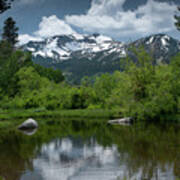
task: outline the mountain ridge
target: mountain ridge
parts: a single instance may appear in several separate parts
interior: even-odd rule
[[[56,69],[61,69],[68,78],[71,79],[75,77],[79,80],[84,76],[90,76],[107,72],[111,73],[117,70],[121,70],[120,63],[120,59],[127,57],[129,49],[132,45],[136,47],[144,46],[146,51],[151,54],[156,59],[156,63],[169,63],[172,56],[180,52],[180,41],[177,40],[165,34],[156,34],[141,38],[133,42],[127,43],[123,43],[119,41],[114,40],[109,37],[103,35],[97,34],[87,35],[73,34],[71,35],[62,35],[50,37],[45,39],[41,41],[31,41],[21,47],[23,50],[32,52],[34,62],[42,65],[48,67],[52,67]]]

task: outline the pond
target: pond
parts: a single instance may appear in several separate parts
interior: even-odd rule
[[[17,130],[1,130],[0,134],[0,175],[6,180],[152,180],[180,180],[180,127],[178,124],[174,125],[135,124],[131,126],[116,126],[108,125],[103,121],[87,120],[89,121],[57,120],[48,120],[41,124],[39,129],[31,136]]]

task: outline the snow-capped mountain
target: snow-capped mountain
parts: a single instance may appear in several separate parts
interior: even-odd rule
[[[58,68],[62,70],[68,76],[78,80],[87,74],[89,76],[101,73],[109,72],[111,73],[115,70],[121,70],[120,63],[120,59],[126,57],[129,52],[129,47],[133,45],[138,47],[143,45],[147,51],[147,52],[151,53],[156,60],[156,63],[169,63],[171,57],[180,52],[180,45],[179,41],[172,38],[164,34],[158,34],[143,38],[131,43],[126,44],[112,39],[106,36],[98,34],[88,35],[73,34],[71,35],[63,35],[51,37],[45,39],[41,41],[31,41],[21,47],[23,50],[32,52],[33,58],[35,62],[48,67]]]
[[[125,51],[124,46],[122,43],[113,41],[112,39],[106,36],[101,35],[97,34],[89,35],[71,34],[73,35],[64,35],[51,37],[43,40],[44,41],[32,42],[32,41],[27,44],[23,46],[23,49],[31,52],[35,58],[39,56],[46,58],[52,58],[52,62],[61,62],[65,60],[67,60],[75,56],[80,59],[85,57],[91,60],[97,53],[102,52],[107,52],[103,55],[108,55],[112,53],[113,52],[118,52],[120,53],[120,57],[124,57],[126,55]]]
[[[164,62],[165,63],[169,63],[171,57],[177,54],[180,50],[180,43],[178,40],[174,39],[171,37],[167,35],[163,34],[158,34],[150,36],[143,38],[132,43],[132,44],[136,46],[140,46],[143,45],[147,51],[153,55],[154,59],[156,59],[156,63]]]

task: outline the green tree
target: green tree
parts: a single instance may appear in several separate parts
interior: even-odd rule
[[[52,68],[47,68],[37,64],[34,64],[33,66],[40,76],[46,77],[47,78],[51,81],[54,81],[55,83],[59,83],[63,81],[64,80],[64,76],[62,74],[60,70],[55,70]]]
[[[14,0],[0,0],[0,15],[2,13],[11,7],[11,2]]]
[[[175,20],[176,20],[175,25],[179,31],[180,29],[180,16],[176,15],[175,16]],[[180,5],[178,8],[178,11],[180,11]]]
[[[155,74],[155,67],[153,64],[153,58],[145,51],[144,47],[141,47],[137,49],[136,48],[132,48],[132,50],[135,55],[136,58],[137,56],[137,60],[131,60],[128,58],[127,57],[126,73],[129,75],[130,79],[130,80],[133,84],[132,83],[132,88],[134,95],[135,100],[139,100],[146,97],[146,85],[152,82],[153,79]]]
[[[13,49],[11,45],[6,41],[0,41],[0,66],[1,68],[3,64],[7,62],[7,60],[11,55],[13,53]]]
[[[31,55],[29,53],[25,53],[21,51],[16,51],[10,52],[7,54],[5,55],[7,56],[5,60],[2,55],[2,60],[1,57],[1,51],[4,52],[7,48],[6,46],[1,49],[0,50],[0,87],[4,93],[10,95],[8,96],[13,96],[15,95],[17,91],[16,84],[16,80],[14,76],[16,72],[20,69],[25,66],[30,66],[32,63],[31,59]],[[2,49],[6,48],[5,49],[5,50]],[[7,51],[8,53],[8,50]]]
[[[16,22],[12,19],[14,18],[10,17],[6,19],[4,23],[2,38],[4,40],[8,42],[14,47],[14,46],[18,41],[18,32],[19,28],[17,27],[16,26]]]
[[[179,53],[174,57],[173,57],[171,61],[172,70],[173,82],[172,80],[171,85],[173,88],[173,92],[174,98],[176,102],[177,104],[178,102],[178,108],[180,108],[180,70],[179,72],[180,64],[180,53]]]
[[[165,65],[155,66],[153,63],[153,58],[151,57],[141,48],[136,50],[135,52],[137,60],[132,61],[128,60],[126,71],[120,74],[120,78],[118,87],[113,91],[109,101],[111,104],[115,103],[119,105],[119,107],[123,112],[125,116],[129,116],[134,117],[138,119],[155,120],[164,117],[164,115],[174,114],[177,113],[177,109],[178,103],[176,93],[177,93],[176,86],[177,81],[173,80],[175,79],[174,73],[171,66]]]
[[[104,109],[106,102],[107,98],[109,98],[113,89],[116,87],[117,83],[116,79],[111,75],[107,73],[106,74],[102,74],[101,76],[96,78],[95,82],[93,87],[97,98],[97,103],[101,105]]]

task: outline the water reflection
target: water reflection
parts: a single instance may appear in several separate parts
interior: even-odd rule
[[[20,131],[22,132],[26,135],[30,136],[34,135],[37,131],[38,129],[36,127],[36,129],[22,130]]]
[[[130,174],[127,161],[125,160],[129,159],[128,154],[122,155],[118,152],[116,144],[109,147],[104,147],[98,144],[94,138],[92,138],[85,142],[83,142],[81,138],[76,139],[72,138],[65,138],[60,140],[58,139],[54,140],[47,144],[43,145],[39,154],[38,153],[38,157],[33,160],[33,165],[34,169],[33,173],[28,172],[24,174],[21,178],[21,180],[35,179],[40,180],[42,179],[45,180],[99,180],[124,179],[124,177],[134,180],[135,179],[140,180],[143,176],[145,180],[150,178],[144,176],[143,168],[139,168],[136,173]],[[175,178],[173,174],[173,164],[166,164],[163,170],[157,166],[156,174],[153,175],[151,179],[174,180]]]
[[[42,146],[41,151],[37,158],[33,162],[33,166],[37,176],[38,172],[41,176],[36,179],[50,180],[48,179],[55,180],[65,180],[74,179],[83,180],[87,179],[88,180],[96,179],[98,180],[102,178],[106,180],[113,179],[117,177],[121,173],[123,173],[123,169],[119,167],[119,163],[117,147],[115,146],[104,148],[102,146],[98,145],[94,138],[92,138],[87,142],[83,142],[80,138],[78,139],[69,138],[65,138],[60,140],[54,140],[48,144]],[[23,180],[27,179],[26,173],[21,179]]]
[[[180,131],[178,126],[159,126],[150,125],[146,126],[142,125],[134,125],[131,127],[107,126],[102,123],[90,123],[69,121],[65,122],[49,123],[43,127],[41,127],[33,136],[27,136],[22,133],[13,131],[7,133],[3,132],[4,136],[0,138],[0,174],[7,180],[120,180],[125,178],[128,180],[146,180],[176,180],[180,175]]]

